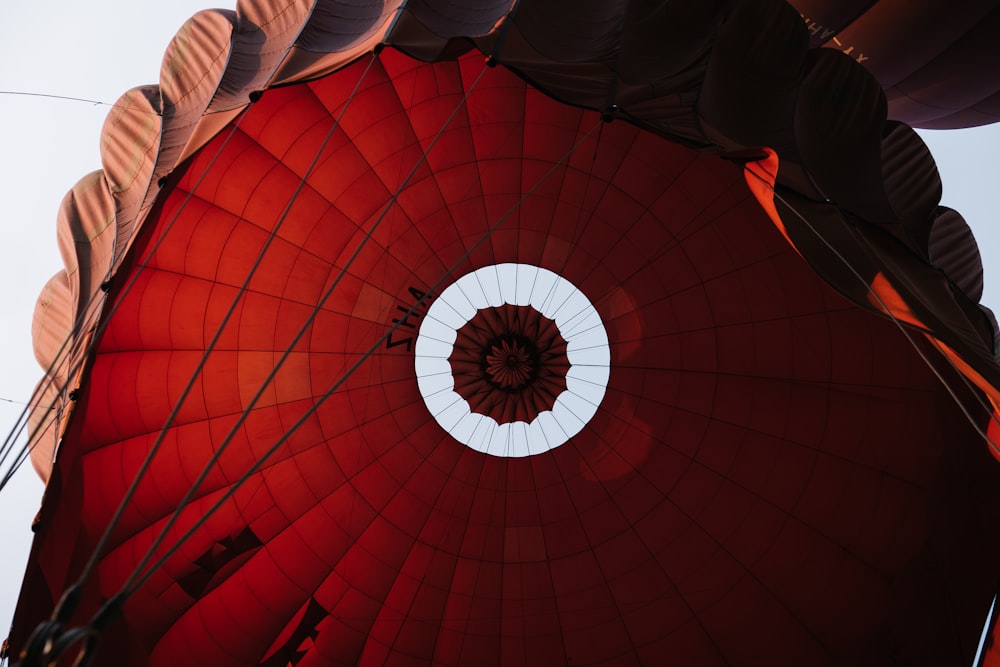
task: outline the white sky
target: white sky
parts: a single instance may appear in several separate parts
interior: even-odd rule
[[[54,236],[56,212],[65,193],[82,176],[100,167],[98,137],[108,106],[0,94],[0,284],[6,287],[1,294],[0,343],[3,362],[0,372],[0,428],[5,436],[22,406],[7,401],[26,401],[41,372],[31,353],[30,324],[36,296],[48,278],[62,267]],[[113,102],[127,89],[156,82],[163,50],[185,19],[212,0],[50,0],[46,2],[7,3],[0,29],[0,90],[43,93]],[[983,301],[1000,312],[1000,268],[1000,232],[993,220],[995,191],[1000,185],[1000,124],[981,129],[923,133],[938,162],[945,188],[943,203],[960,211],[975,230],[986,267],[986,294]],[[0,640],[7,635],[31,539],[30,522],[37,509],[42,488],[28,465],[0,495]],[[236,1],[222,0],[223,7]]]

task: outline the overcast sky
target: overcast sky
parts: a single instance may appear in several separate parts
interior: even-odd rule
[[[41,373],[31,353],[30,324],[35,300],[45,281],[62,267],[55,240],[55,215],[64,194],[85,174],[100,167],[98,137],[108,106],[23,96],[0,95],[0,282],[3,286],[0,336],[3,364],[0,374],[0,425],[6,435]],[[130,87],[157,82],[162,52],[181,23],[197,10],[206,7],[206,0],[90,0],[51,0],[47,2],[6,3],[0,29],[0,89],[83,98],[111,103]],[[943,203],[959,210],[974,228],[986,266],[986,304],[1000,311],[1000,234],[994,221],[994,198],[1000,172],[1000,125],[972,130],[923,133],[939,164],[945,188]],[[43,488],[28,465],[0,497],[0,640],[7,634],[31,538],[29,527]]]

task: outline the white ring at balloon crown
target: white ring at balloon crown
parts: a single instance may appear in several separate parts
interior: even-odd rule
[[[561,445],[580,432],[595,414],[604,396],[610,373],[610,346],[603,322],[589,299],[573,284],[552,271],[528,264],[505,263],[487,266],[467,274],[449,286],[431,303],[420,327],[415,348],[415,368],[420,392],[428,409],[438,423],[455,439],[473,449],[493,456],[524,457],[545,452]],[[551,410],[542,411],[529,423],[522,421],[499,423],[489,416],[472,411],[469,403],[453,389],[455,385],[449,360],[459,331],[479,310],[503,305],[530,306],[554,322],[566,343],[569,369],[566,375],[566,389],[557,397]]]

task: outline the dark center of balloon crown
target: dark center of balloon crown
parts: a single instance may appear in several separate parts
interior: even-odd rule
[[[541,355],[536,344],[528,337],[514,333],[507,333],[492,339],[484,348],[481,364],[481,368],[488,382],[497,389],[510,392],[520,390],[537,378],[541,367]]]
[[[529,422],[543,411],[551,410],[556,399],[566,388],[566,375],[570,366],[567,354],[567,344],[555,322],[531,306],[503,305],[482,308],[459,330],[449,359],[456,392],[469,403],[471,410],[490,417],[501,423],[517,421]]]

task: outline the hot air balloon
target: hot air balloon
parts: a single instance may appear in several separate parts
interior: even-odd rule
[[[878,79],[887,93],[890,117],[917,127],[940,129],[985,125],[1000,120],[1000,87],[994,74],[1000,62],[1000,50],[993,36],[1000,27],[1000,10],[994,2],[922,2],[918,4],[885,0],[858,0],[846,2],[832,2],[828,0],[794,0],[790,3],[799,10],[810,34],[810,44],[842,51],[864,65]]]
[[[465,2],[250,2],[193,16],[167,50],[159,86],[132,90],[117,103],[104,131],[104,170],[83,179],[65,200],[59,224],[69,271],[51,281],[35,315],[39,355],[51,364],[35,415],[34,462],[49,482],[9,644],[17,664],[242,665],[425,664],[441,665],[792,664],[970,664],[995,588],[1000,555],[996,409],[1000,402],[995,326],[977,302],[982,279],[975,243],[959,215],[939,206],[940,185],[932,158],[910,127],[888,120],[881,86],[848,55],[810,47],[801,15],[785,3]]]

